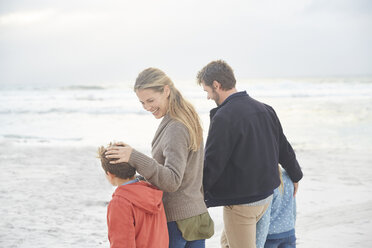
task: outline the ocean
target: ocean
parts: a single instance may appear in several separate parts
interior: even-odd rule
[[[0,190],[0,247],[107,247],[106,206],[114,189],[106,182],[95,153],[98,146],[107,144],[111,141],[122,141],[145,153],[150,155],[150,144],[159,122],[142,108],[130,83],[115,84],[56,86],[29,85],[23,86],[1,86],[0,91]],[[304,172],[304,177],[300,184],[297,200],[298,212],[296,229],[299,247],[366,247],[371,244],[372,212],[372,78],[303,78],[281,79],[257,79],[245,80],[237,83],[238,90],[246,90],[249,95],[272,106],[277,112],[286,135],[296,152],[298,160]],[[202,120],[205,140],[209,124],[209,110],[215,106],[214,101],[208,101],[205,92],[193,81],[175,81],[175,85],[196,108]],[[207,243],[207,247],[218,247],[219,237],[222,230],[222,214],[220,208],[211,208],[210,212],[216,224],[216,233]]]

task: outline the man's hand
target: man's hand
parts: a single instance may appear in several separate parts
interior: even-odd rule
[[[294,198],[298,190],[299,183],[297,182],[298,183],[293,183],[294,187],[294,191],[293,196]]]

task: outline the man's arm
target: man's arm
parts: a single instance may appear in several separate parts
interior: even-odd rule
[[[273,110],[275,117],[277,121],[279,136],[279,162],[286,171],[291,179],[293,183],[298,183],[301,179],[303,176],[303,174],[298,162],[294,151],[283,132],[283,130],[278,117],[277,116],[274,110]],[[294,194],[296,194],[297,189],[298,185],[294,186],[295,190]]]
[[[279,162],[294,183],[298,183],[301,179],[303,175],[302,171],[299,165],[294,151],[292,147],[285,136],[279,119],[274,109],[271,106],[267,105],[266,106],[271,114],[271,117],[276,126],[276,131],[278,136],[279,150]],[[294,185],[295,192],[299,186]]]
[[[204,191],[208,192],[221,176],[231,156],[232,150],[233,148],[231,144],[233,138],[230,132],[231,128],[228,120],[219,116],[215,116],[211,122],[207,140],[205,150],[204,166],[203,177],[203,183]]]
[[[298,190],[299,183],[298,182],[294,182],[293,184],[294,186],[294,190],[293,197],[295,197]]]

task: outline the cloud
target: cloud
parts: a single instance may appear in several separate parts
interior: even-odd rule
[[[211,60],[222,58],[231,63],[242,77],[261,76],[341,75],[372,74],[370,67],[372,63],[372,49],[370,45],[372,37],[371,4],[363,0],[296,0],[228,1],[215,0],[199,1],[144,0],[134,1],[46,1],[36,0],[31,3],[27,1],[9,1],[0,12],[0,83],[33,82],[94,82],[133,79],[139,71],[148,66],[156,66],[177,77],[193,78],[196,71]]]
[[[46,9],[48,10],[32,11],[24,11],[26,12],[21,11],[12,13],[5,14],[0,16],[0,27],[4,27],[21,26],[31,25],[36,23],[40,23],[46,21],[55,14],[55,11],[54,11],[50,9]]]

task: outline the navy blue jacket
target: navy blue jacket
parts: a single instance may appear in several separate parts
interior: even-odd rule
[[[284,135],[280,122],[273,108],[252,98],[245,91],[230,95],[220,106],[211,110],[210,115],[211,120],[205,150],[205,155],[203,181],[206,205],[209,207],[241,204],[253,202],[263,199],[272,194],[274,189],[278,187],[280,183],[278,166],[279,162],[287,172],[293,182],[297,182],[301,179],[303,174],[297,161],[294,151]]]

